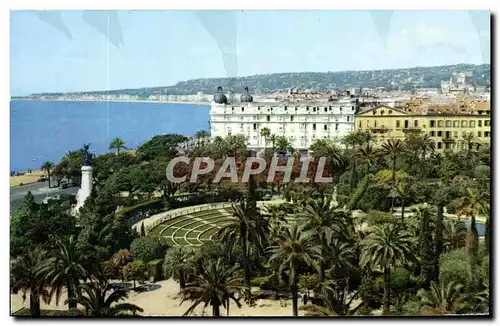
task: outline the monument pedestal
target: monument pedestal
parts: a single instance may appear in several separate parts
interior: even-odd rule
[[[81,187],[78,191],[76,196],[77,202],[77,204],[75,210],[78,212],[80,208],[84,205],[86,199],[90,196],[92,189],[92,174],[93,168],[90,166],[85,165],[81,167],[82,176],[81,181]]]

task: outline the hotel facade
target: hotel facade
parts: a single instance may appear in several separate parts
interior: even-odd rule
[[[349,96],[317,102],[312,101],[294,102],[285,101],[279,102],[254,102],[252,97],[247,91],[241,97],[240,102],[228,103],[226,96],[221,93],[223,89],[219,88],[210,109],[210,130],[212,138],[219,136],[224,138],[230,135],[242,134],[246,137],[249,149],[258,150],[271,147],[270,143],[262,136],[262,129],[268,128],[271,134],[286,137],[294,149],[300,152],[307,152],[310,146],[318,139],[331,139],[340,146],[340,142],[343,136],[354,130],[354,118],[358,108],[358,99]]]

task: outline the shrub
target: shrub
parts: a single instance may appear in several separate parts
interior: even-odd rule
[[[135,282],[145,280],[147,276],[146,266],[143,261],[133,261],[126,265],[123,270],[123,274],[125,279],[128,280],[132,280],[134,283],[134,289],[136,286]]]
[[[309,291],[313,290],[317,287],[319,283],[318,278],[316,274],[308,274],[300,276],[299,283],[299,287],[306,289]]]
[[[163,239],[156,237],[141,237],[133,240],[131,245],[131,249],[132,257],[136,260],[141,260],[145,262],[152,261],[150,260],[160,259],[164,257],[167,247],[167,246]]]
[[[391,274],[391,289],[393,289],[397,291],[403,291],[411,287],[411,275],[409,271],[404,268],[396,268]]]
[[[450,282],[452,282],[464,285],[464,286],[468,284],[468,259],[466,250],[464,248],[460,248],[441,255],[440,261],[439,280],[447,284]]]
[[[158,259],[150,261],[147,264],[148,275],[153,277],[155,281],[155,282],[163,279],[163,275],[162,270],[163,260],[161,259]]]
[[[251,286],[256,287],[260,287],[258,288],[264,289],[269,282],[269,278],[268,276],[265,276],[261,277],[256,277],[252,279],[251,280]]]

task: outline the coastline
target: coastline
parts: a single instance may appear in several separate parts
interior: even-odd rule
[[[171,104],[204,105],[210,105],[210,102],[194,101],[163,101],[157,100],[159,101],[147,100],[131,100],[109,99],[38,99],[40,98],[34,99],[23,98],[15,99],[17,98],[12,99],[11,97],[10,101],[33,101],[56,102],[113,102],[136,103],[148,103]]]

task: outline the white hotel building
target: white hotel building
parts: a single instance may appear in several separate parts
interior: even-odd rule
[[[241,97],[241,102],[228,103],[227,98],[222,92],[220,86],[211,104],[210,115],[210,130],[212,138],[219,136],[224,138],[230,135],[242,134],[246,137],[249,149],[260,150],[265,146],[269,148],[272,144],[266,144],[265,138],[261,136],[261,130],[266,127],[270,129],[271,134],[283,136],[288,139],[295,150],[306,152],[317,139],[330,139],[340,145],[341,137],[354,130],[354,116],[358,109],[358,100],[349,96],[342,98],[321,102],[317,99],[313,102],[308,100],[300,102],[253,102],[252,96],[246,91]]]

